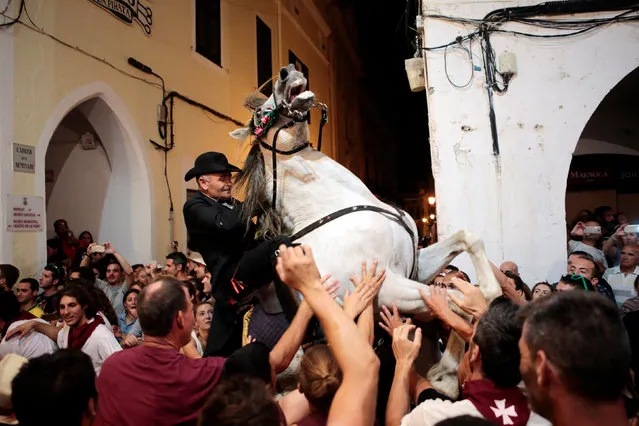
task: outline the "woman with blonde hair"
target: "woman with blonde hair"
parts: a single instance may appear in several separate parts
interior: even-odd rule
[[[337,362],[330,349],[327,345],[322,344],[313,346],[306,351],[300,363],[299,372],[299,390],[305,396],[311,407],[311,413],[296,424],[299,426],[323,426],[327,424],[328,415],[332,401],[342,381],[342,373]]]

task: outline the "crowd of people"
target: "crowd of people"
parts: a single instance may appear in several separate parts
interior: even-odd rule
[[[426,313],[405,318],[394,306],[374,308],[386,275],[373,259],[363,259],[361,276],[352,278],[353,290],[337,301],[338,283],[319,273],[311,247],[295,245],[282,236],[255,242],[248,238],[237,209],[239,203],[230,198],[232,165],[218,155],[207,155],[184,178],[198,178],[199,198],[184,205],[191,251],[169,253],[162,264],[130,264],[112,244],[95,242],[90,232],[84,232],[76,239],[65,220],[55,221],[56,238],[48,242],[49,261],[37,279],[21,276],[16,266],[0,264],[0,424],[131,425],[388,425],[607,425],[638,424],[639,402],[634,379],[639,363],[639,249],[636,236],[606,208],[578,218],[571,229],[565,273],[554,282],[525,283],[515,262],[507,261],[491,267],[504,295],[488,302],[466,273],[450,264],[420,291]],[[287,329],[271,344],[247,335],[245,322],[255,303],[254,291],[275,277],[302,296]],[[457,383],[453,392],[438,383],[419,359],[429,342],[435,342],[440,364],[455,366]],[[232,235],[242,240],[220,255],[223,246],[207,238]],[[314,321],[321,325],[322,339],[308,338]],[[294,387],[283,383],[293,369]]]

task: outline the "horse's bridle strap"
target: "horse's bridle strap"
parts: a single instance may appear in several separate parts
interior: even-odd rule
[[[282,155],[292,155],[297,153],[305,149],[311,145],[308,141],[303,144],[291,150],[285,151],[286,150],[275,149],[275,153]],[[270,151],[273,151],[273,147],[267,144],[267,143],[260,139],[260,145],[264,148]]]
[[[383,215],[397,223],[403,227],[408,232],[411,237],[413,237],[412,231],[402,218],[399,213],[392,212],[377,206],[367,205],[356,205],[358,206],[347,207],[327,215],[309,225],[291,236],[291,240],[294,241],[299,239],[325,224],[345,215],[352,213],[363,211],[372,211]]]

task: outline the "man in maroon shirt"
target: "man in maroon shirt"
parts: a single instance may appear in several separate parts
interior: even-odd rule
[[[195,321],[192,302],[185,288],[174,278],[165,278],[147,286],[138,297],[138,315],[145,337],[144,344],[135,348],[117,353],[109,357],[103,365],[97,384],[99,399],[98,411],[95,425],[163,425],[194,424],[208,396],[219,379],[225,359],[213,357],[197,359],[187,358],[179,352],[180,348],[189,342]]]

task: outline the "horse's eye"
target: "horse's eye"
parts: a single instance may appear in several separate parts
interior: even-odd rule
[[[280,80],[284,80],[288,77],[289,73],[287,68],[282,68],[280,71]]]

